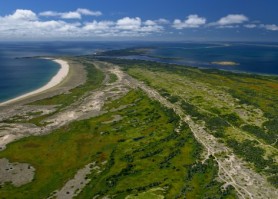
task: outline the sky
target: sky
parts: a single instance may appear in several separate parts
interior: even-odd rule
[[[261,41],[278,42],[278,0],[161,0],[49,0],[45,1],[31,0],[0,0],[0,41],[35,40],[47,40],[106,41],[117,40],[176,41]]]

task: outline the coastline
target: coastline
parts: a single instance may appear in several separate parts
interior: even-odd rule
[[[59,64],[61,68],[59,70],[57,73],[48,83],[41,87],[35,90],[22,95],[9,100],[4,102],[0,103],[0,106],[4,106],[10,104],[30,97],[43,92],[56,86],[59,84],[68,76],[69,72],[69,66],[68,62],[60,59],[56,59],[46,58],[44,59],[49,59]]]

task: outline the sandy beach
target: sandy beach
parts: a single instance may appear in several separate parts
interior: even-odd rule
[[[28,97],[33,96],[49,89],[52,88],[60,83],[65,79],[69,72],[69,65],[66,61],[58,59],[53,59],[54,62],[58,63],[61,67],[59,71],[57,73],[47,84],[42,87],[38,89],[20,96],[4,102],[2,103],[0,103],[0,106],[8,105],[8,104],[24,99]],[[46,58],[49,59],[51,58]]]

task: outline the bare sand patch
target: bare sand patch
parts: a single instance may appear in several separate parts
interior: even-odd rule
[[[10,182],[15,186],[18,187],[28,183],[32,181],[34,177],[34,175],[35,169],[30,165],[26,163],[10,163],[8,159],[2,158],[4,159],[0,159],[0,185],[5,183]]]

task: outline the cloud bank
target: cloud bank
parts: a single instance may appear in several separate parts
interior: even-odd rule
[[[113,21],[96,21],[96,20],[84,22],[80,21],[83,15],[90,16],[99,16],[102,14],[98,11],[93,11],[86,9],[80,9],[80,8],[73,12],[66,12],[64,13],[52,11],[48,11],[37,14],[30,10],[24,10],[18,9],[13,14],[2,17],[0,17],[0,38],[30,38],[34,39],[39,38],[63,38],[100,37],[139,37],[163,31],[164,27],[160,25],[169,22],[165,19],[149,20],[144,21],[138,17],[133,18],[127,17]],[[58,17],[59,19],[48,20],[49,17]],[[47,18],[47,20],[43,20],[42,18]],[[77,20],[74,22],[71,20]]]
[[[114,37],[131,38],[142,37],[150,35],[159,35],[167,32],[173,34],[173,33],[180,34],[180,31],[186,31],[189,29],[194,29],[201,28],[205,29],[216,28],[235,28],[258,29],[262,29],[268,31],[278,31],[278,26],[275,24],[265,24],[257,22],[250,22],[247,16],[240,14],[232,14],[225,16],[214,22],[207,22],[207,19],[196,14],[189,15],[184,19],[176,19],[173,21],[164,18],[154,19],[148,19],[144,20],[139,17],[125,17],[114,20],[97,20],[97,17],[103,14],[99,11],[94,11],[83,8],[79,8],[74,11],[64,12],[48,11],[42,12],[37,14],[31,10],[17,9],[14,13],[4,16],[0,16],[0,39],[69,39],[98,38],[109,38]]]

